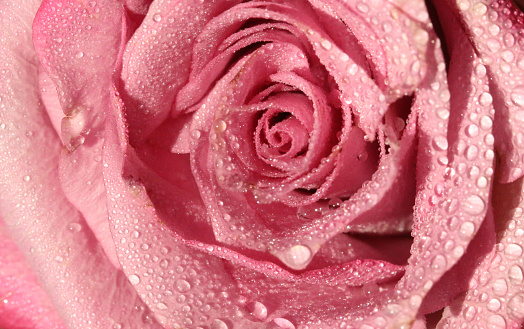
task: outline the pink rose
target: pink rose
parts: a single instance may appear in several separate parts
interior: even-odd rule
[[[524,15],[510,0],[395,0],[223,1],[127,0],[4,0],[0,5],[0,73],[0,167],[3,174],[0,186],[0,328],[195,328],[218,329],[259,328],[519,328],[524,322],[523,192],[524,146]]]

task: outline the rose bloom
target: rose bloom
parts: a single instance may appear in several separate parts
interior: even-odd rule
[[[524,320],[523,195],[524,155],[524,15],[510,0],[279,0],[257,1],[223,0],[4,0],[0,2],[0,173],[0,328],[182,328],[227,329],[259,328],[308,329],[351,328],[520,328]]]

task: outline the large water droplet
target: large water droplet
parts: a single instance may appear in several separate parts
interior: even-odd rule
[[[466,222],[462,224],[459,229],[459,236],[464,239],[468,239],[471,238],[475,230],[475,225],[471,222]]]
[[[505,255],[510,259],[518,259],[523,254],[523,250],[521,246],[517,244],[512,243],[507,245],[504,251]]]
[[[505,329],[506,327],[506,322],[502,316],[498,315],[493,315],[489,317],[487,323],[487,328],[490,329]]]
[[[476,314],[476,309],[472,306],[468,306],[463,312],[464,317],[466,321],[472,321],[474,318]]]
[[[285,264],[294,269],[302,269],[305,264],[310,260],[311,256],[311,251],[308,246],[300,245],[296,245],[287,250],[285,254]]]
[[[129,280],[132,285],[136,285],[140,283],[140,278],[136,275],[132,274],[131,276],[130,274],[128,278]]]
[[[190,290],[191,288],[191,286],[189,282],[185,280],[181,279],[178,279],[175,283],[175,287],[178,291],[182,292],[186,292]]]
[[[521,85],[514,87],[511,92],[511,99],[515,104],[519,106],[524,107],[524,85]]]
[[[520,319],[524,318],[524,294],[520,293],[515,295],[509,300],[508,305],[508,313],[516,318]]]
[[[500,309],[501,305],[500,301],[498,299],[494,298],[489,301],[487,305],[487,309],[492,312],[496,312]]]
[[[267,309],[264,304],[261,303],[257,301],[247,304],[247,308],[251,315],[252,314],[257,319],[262,321],[266,319],[267,317]]]
[[[515,285],[519,285],[523,282],[524,278],[524,274],[523,271],[520,266],[516,265],[514,265],[509,269],[508,273],[508,277],[511,283]]]
[[[228,325],[223,321],[219,319],[214,319],[211,326],[211,329],[229,329]]]
[[[493,282],[492,289],[495,295],[500,296],[505,296],[508,290],[508,287],[505,279],[501,278],[496,280]]]
[[[277,328],[288,329],[295,329],[295,326],[288,320],[284,318],[276,318],[272,321],[279,327]]]
[[[446,150],[448,147],[448,142],[446,138],[446,137],[439,135],[437,136],[435,136],[433,140],[433,145],[437,150],[442,151]]]
[[[478,215],[482,213],[484,211],[485,207],[485,202],[479,196],[475,195],[471,195],[463,202],[462,207],[465,212],[472,215]]]

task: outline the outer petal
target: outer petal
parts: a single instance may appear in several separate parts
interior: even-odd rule
[[[511,182],[521,177],[524,173],[524,49],[523,36],[521,32],[524,27],[524,14],[510,1],[469,0],[467,1],[445,1],[448,5],[448,10],[453,11],[464,22],[465,30],[479,57],[486,66],[490,82],[489,88],[492,95],[496,113],[494,127],[494,134],[496,138],[496,147],[501,157],[501,166],[502,174],[499,178],[504,182]]]
[[[0,45],[3,55],[0,60],[0,68],[5,76],[0,82],[1,103],[0,120],[0,169],[1,176],[0,195],[0,215],[4,220],[9,233],[26,257],[68,328],[107,328],[118,324],[132,328],[159,328],[154,322],[146,319],[147,314],[124,275],[112,266],[79,212],[71,205],[60,188],[58,177],[58,155],[61,149],[61,143],[39,99],[36,55],[31,46],[31,24],[39,3],[35,1],[3,1],[0,19]]]
[[[8,329],[66,329],[62,322],[50,300],[38,282],[37,278],[27,263],[23,254],[9,236],[4,223],[0,220],[0,327]]]
[[[118,266],[107,220],[107,214],[101,170],[101,156],[103,141],[104,110],[109,101],[108,96],[111,91],[111,77],[120,57],[125,39],[124,6],[116,1],[105,1],[91,2],[87,5],[82,1],[45,1],[40,8],[34,23],[34,42],[38,56],[50,78],[56,86],[56,96],[59,100],[65,115],[61,123],[61,135],[65,148],[60,157],[60,176],[63,188],[71,202],[81,211],[113,263]],[[52,86],[46,86],[46,105],[50,105],[49,99],[53,98]]]

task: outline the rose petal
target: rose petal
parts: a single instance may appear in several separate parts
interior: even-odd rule
[[[153,1],[143,22],[136,32],[128,42],[123,57],[122,80],[124,84],[123,98],[128,106],[126,116],[130,126],[131,140],[133,145],[138,144],[143,140],[168,117],[171,106],[178,91],[188,79],[191,59],[191,48],[197,35],[208,21],[218,13],[234,5],[235,1],[200,2],[188,1],[183,2]],[[178,37],[169,37],[174,34]]]
[[[523,194],[522,185],[522,179],[510,184],[496,184],[493,193],[493,200],[496,222],[501,238],[491,249],[489,253],[476,265],[474,275],[469,281],[469,289],[465,296],[455,299],[445,310],[438,328],[453,328],[461,325],[480,326],[487,324],[492,328],[520,328],[524,320],[524,299],[523,278],[524,260],[522,256],[524,246],[521,239],[524,235],[522,219],[523,208],[524,204],[517,197]],[[493,239],[495,238],[492,230]]]
[[[3,221],[0,220],[0,298],[2,305],[0,308],[0,327],[5,328],[28,328],[43,329],[52,327],[61,329],[65,327],[46,293],[39,284],[35,275],[26,261],[24,256],[9,236]]]
[[[499,177],[504,182],[511,182],[521,177],[524,173],[524,164],[523,160],[524,150],[524,84],[524,59],[521,29],[522,31],[524,15],[511,1],[484,1],[474,0],[457,5],[453,3],[447,4],[459,15],[464,24],[464,29],[483,64],[487,67],[483,70],[490,80],[489,91],[496,112],[494,126],[495,143],[501,160],[500,166],[504,173]]]
[[[117,271],[107,259],[102,248],[80,214],[67,199],[60,187],[58,176],[58,158],[62,145],[39,99],[37,59],[34,51],[31,47],[32,41],[31,25],[39,5],[38,1],[6,1],[2,6],[0,33],[1,47],[5,55],[0,60],[0,65],[9,79],[0,80],[0,97],[6,110],[0,112],[0,167],[4,184],[0,185],[0,211],[10,236],[25,256],[68,328],[111,327],[115,325],[159,328],[154,321],[144,322],[143,318],[148,316],[140,300],[121,272]]]
[[[56,113],[56,99],[60,99],[61,107],[66,116],[61,121],[61,135],[65,148],[60,159],[60,176],[64,190],[70,200],[83,214],[115,266],[119,266],[107,220],[107,212],[101,170],[101,156],[103,141],[104,111],[111,88],[112,73],[123,50],[123,35],[126,31],[123,7],[119,3],[99,1],[85,6],[82,2],[56,1],[44,3],[39,10],[34,25],[34,43],[38,56],[50,78],[56,86],[56,90],[51,86],[47,86],[45,94],[46,105],[51,105],[50,113]],[[56,20],[64,21],[64,24],[55,25]]]

